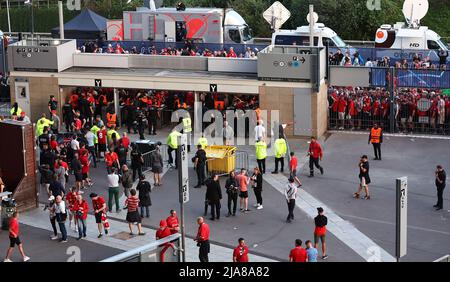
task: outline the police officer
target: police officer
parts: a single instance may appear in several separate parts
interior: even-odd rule
[[[136,112],[137,108],[133,103],[127,106],[127,130],[130,135],[131,132],[131,130],[132,128],[135,135],[137,132],[136,128],[136,124],[135,122],[137,117]]]
[[[374,153],[375,157],[374,160],[381,160],[381,144],[383,141],[383,134],[382,130],[378,125],[377,123],[374,123],[374,125],[371,130],[369,137],[368,144],[372,144],[374,149]]]
[[[138,108],[137,117],[138,128],[138,132],[140,137],[140,140],[145,140],[144,132],[147,125],[147,120],[145,115],[143,111]]]
[[[202,147],[201,145],[197,145],[197,149],[198,149],[194,158],[194,166],[196,170],[198,181],[197,185],[193,188],[201,188],[202,185],[205,185],[205,178],[206,178],[205,174],[206,160],[207,160],[205,151]]]
[[[149,135],[156,135],[156,130],[158,114],[158,109],[155,107],[150,107],[148,113],[148,125]]]
[[[284,170],[284,158],[287,152],[287,146],[286,141],[281,134],[278,139],[276,139],[274,144],[275,164],[275,170],[271,173],[276,174],[278,173],[279,163],[281,163],[281,170],[280,170],[283,174]]]
[[[255,145],[256,153],[256,157],[259,169],[262,174],[265,174],[265,169],[266,167],[265,162],[267,155],[267,145],[263,139],[258,139],[258,140]]]

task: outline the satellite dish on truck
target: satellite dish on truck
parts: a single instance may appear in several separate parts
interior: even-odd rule
[[[416,28],[420,27],[420,20],[425,17],[428,11],[429,7],[429,5],[428,0],[407,0],[404,2],[403,9],[403,13],[407,22],[409,27]]]
[[[263,14],[264,19],[270,24],[272,29],[276,31],[280,29],[283,24],[290,18],[291,14],[289,10],[281,3],[279,1],[275,1]]]

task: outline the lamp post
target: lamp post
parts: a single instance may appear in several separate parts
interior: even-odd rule
[[[31,41],[35,40],[34,39],[34,16],[33,1],[31,0],[27,0],[23,3],[26,5],[29,5],[31,10]]]
[[[6,64],[5,43],[3,30],[2,32],[0,29],[1,50],[2,54],[2,65],[3,71],[2,71],[6,76],[7,71],[6,70]]]
[[[9,33],[11,33],[11,27],[10,16],[9,1],[10,0],[6,0],[7,12],[8,28]]]

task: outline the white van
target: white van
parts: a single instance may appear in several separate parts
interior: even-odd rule
[[[272,34],[272,45],[287,45],[310,46],[310,25],[298,27],[296,30],[278,30]],[[314,46],[321,47],[329,46],[330,47],[335,47],[344,48],[348,45],[331,29],[327,27],[322,23],[316,23],[314,26]]]
[[[437,33],[425,26],[421,26],[417,28],[408,27],[405,23],[400,22],[392,26],[388,24],[383,25],[377,30],[375,38],[375,47],[380,48],[408,49],[425,50],[438,50],[442,49],[448,51],[448,46],[444,41]]]

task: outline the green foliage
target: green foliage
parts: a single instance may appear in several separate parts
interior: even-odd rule
[[[280,0],[292,13],[290,20],[284,24],[283,29],[294,29],[299,26],[307,24],[306,18],[309,4],[314,4],[314,9],[319,15],[319,21],[334,30],[343,38],[349,40],[373,40],[376,29],[382,24],[387,23],[391,24],[404,20],[402,10],[403,0],[381,0],[381,11],[367,9],[365,0]],[[232,8],[242,15],[252,29],[256,37],[270,37],[272,32],[268,23],[263,19],[262,14],[275,0],[183,0],[187,7],[207,7]],[[427,16],[423,19],[422,24],[426,25],[444,37],[450,37],[450,0],[430,0],[430,10]],[[134,0],[127,6],[127,0],[90,0],[86,6],[103,16],[112,19],[121,19],[123,10],[132,10],[136,7],[142,5],[142,0]],[[57,6],[53,5],[47,8],[47,6],[35,7],[35,32],[47,32],[58,25],[58,15]],[[30,8],[19,7],[21,8],[11,8],[11,22],[13,31],[30,31]],[[0,9],[0,30],[7,30],[7,24],[6,9]],[[80,12],[64,10],[64,17],[66,23]],[[180,0],[164,0],[164,6],[174,7]]]

